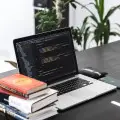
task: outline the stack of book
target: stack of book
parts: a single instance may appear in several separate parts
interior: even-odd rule
[[[57,114],[57,109],[55,105],[55,102],[58,100],[57,95],[57,91],[50,88],[47,88],[47,84],[41,81],[19,74],[16,74],[0,79],[0,111],[4,112],[8,114],[17,119],[22,120],[42,120]]]

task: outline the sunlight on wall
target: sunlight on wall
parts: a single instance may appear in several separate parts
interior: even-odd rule
[[[13,39],[34,34],[34,19],[33,4],[33,0],[1,0],[0,3],[0,36],[0,43],[1,41],[0,48],[0,56],[4,58],[11,59],[15,59],[14,51],[13,46]]]

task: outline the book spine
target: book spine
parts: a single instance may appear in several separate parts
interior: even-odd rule
[[[2,103],[0,103],[0,111],[1,111],[8,114],[9,115],[18,120],[26,120],[28,119],[24,117],[16,113],[19,113],[13,109],[15,108],[13,108],[8,106]]]
[[[28,95],[21,92],[15,89],[2,84],[0,84],[0,87],[6,90],[18,95],[22,97],[28,98],[29,96]]]

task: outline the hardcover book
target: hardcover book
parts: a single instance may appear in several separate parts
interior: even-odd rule
[[[57,101],[58,100],[57,95],[58,91],[48,88],[50,89],[48,93],[47,94],[30,100],[25,100],[17,97],[11,96],[10,95],[8,101],[10,106],[14,107],[23,112],[27,114],[29,114],[35,112],[40,109],[41,109],[46,106]]]
[[[5,102],[4,99],[8,100],[9,96],[13,96],[27,100],[29,100],[43,95],[47,94],[49,90],[49,88],[41,90],[41,91],[36,92],[32,94],[30,94],[29,93],[28,98],[23,97],[13,93],[4,89],[0,88],[0,102]]]
[[[57,111],[57,109],[54,104],[52,104],[44,108],[39,110],[39,111],[29,114],[26,114],[21,111],[20,111],[17,109],[13,107],[0,102],[0,111],[4,113],[6,113],[14,118],[18,119],[19,120],[29,120],[38,116],[40,117],[43,116],[43,115],[48,113],[49,112],[55,110],[53,111]]]
[[[36,80],[36,79],[25,76],[21,74],[16,74],[0,79],[0,87],[6,90],[16,94],[23,97],[28,98],[29,94],[31,94],[46,88],[47,86],[47,84],[41,81]]]

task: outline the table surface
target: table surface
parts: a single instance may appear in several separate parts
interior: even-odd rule
[[[111,103],[112,100],[120,102],[120,90],[118,90],[101,96],[94,99],[78,105],[71,108],[67,110],[61,112],[57,115],[46,120],[120,120],[120,107],[119,107],[112,104]],[[93,67],[98,69],[99,70],[108,72],[110,76],[111,76],[117,79],[120,79],[120,41],[112,43],[111,43],[107,45],[90,49],[80,52],[76,52],[77,60],[79,69],[86,67]],[[4,75],[9,75],[14,73],[17,71],[13,71],[2,74],[0,74],[0,77],[4,77]],[[4,119],[3,115],[0,115],[0,120],[4,120]]]

